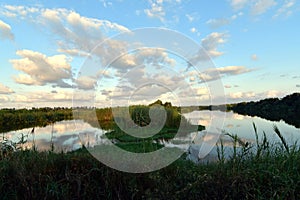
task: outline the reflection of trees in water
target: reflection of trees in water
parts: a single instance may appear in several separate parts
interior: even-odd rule
[[[64,108],[33,108],[31,109],[17,109],[19,110],[13,109],[4,109],[0,110],[0,132],[6,132],[14,130],[17,130],[25,128],[36,127],[43,127],[50,124],[54,122],[70,119],[72,119],[72,109]]]
[[[247,102],[239,103],[235,105],[231,105],[232,107],[231,109],[235,112],[246,115],[255,116],[261,117],[273,121],[277,121],[284,120],[285,122],[298,128],[300,128],[300,93],[295,93],[285,97],[281,99],[275,98],[271,98],[263,100],[256,102]]]

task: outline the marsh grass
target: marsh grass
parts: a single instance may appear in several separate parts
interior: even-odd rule
[[[76,151],[67,153],[41,152],[30,150],[18,150],[0,158],[0,199],[300,199],[300,150],[296,143],[292,145],[288,145],[278,128],[273,128],[280,140],[281,144],[273,144],[268,141],[265,132],[260,139],[254,124],[255,144],[240,144],[237,136],[232,135],[235,151],[228,160],[225,159],[223,142],[219,148],[219,162],[197,165],[185,159],[185,155],[169,166],[158,171],[142,174],[132,174],[116,171],[104,165],[91,156],[84,147]],[[125,148],[135,148],[128,146]]]

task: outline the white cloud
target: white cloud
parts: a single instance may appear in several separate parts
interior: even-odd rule
[[[160,64],[162,64],[170,67],[174,66],[176,62],[174,59],[170,58],[168,53],[166,53],[164,49],[158,48],[142,48],[130,54],[125,54],[120,57],[110,64],[110,66],[116,69],[121,73],[125,72],[130,69],[135,67],[144,65],[149,64],[159,67]]]
[[[28,85],[42,85],[51,84],[55,86],[59,86],[62,83],[63,79],[72,79],[71,72],[70,59],[64,55],[56,55],[48,57],[42,53],[36,52],[29,50],[20,50],[15,53],[19,56],[23,58],[10,60],[14,68],[26,74],[20,74],[15,78],[15,82]]]
[[[191,22],[195,21],[194,20],[194,17],[192,15],[186,14],[187,19]]]
[[[48,9],[37,7],[36,8],[21,6],[12,6],[8,5],[4,6],[4,10],[1,11],[9,14],[14,17],[21,17],[30,22],[39,26],[43,27],[43,29],[55,35],[58,47],[58,51],[68,54],[72,56],[85,56],[100,43],[107,39],[109,34],[114,34],[124,32],[130,32],[127,28],[123,26],[116,23],[111,22],[107,20],[101,20],[82,16],[76,12],[71,10],[63,9],[65,8]],[[110,56],[104,50],[98,53],[105,56]],[[112,44],[115,49],[117,41],[111,41],[111,46]],[[119,46],[123,46],[120,43]]]
[[[249,0],[231,0],[231,7],[232,5],[233,9],[238,10],[244,8],[247,4],[248,2],[249,4]]]
[[[21,19],[25,19],[30,14],[38,12],[39,10],[38,8],[22,6],[6,5],[4,5],[5,10],[1,10],[1,14],[2,14],[7,17],[17,17]]]
[[[207,25],[211,28],[215,29],[220,27],[226,25],[230,24],[230,20],[223,18],[219,18],[221,19],[211,19],[206,22]]]
[[[199,18],[200,18],[198,13],[196,12],[192,13],[190,13],[185,15],[186,19],[187,18],[189,22],[193,22],[199,20]]]
[[[276,18],[280,16],[288,16],[292,14],[293,12],[292,8],[296,5],[296,0],[285,0],[281,1],[269,0],[230,0],[231,7],[235,10],[237,10],[245,8],[249,8],[252,15],[259,15],[263,14],[272,8],[278,5],[278,7],[276,12],[273,16],[273,18]],[[237,17],[237,15],[232,16],[232,20],[233,19]]]
[[[237,19],[237,18],[242,16],[245,14],[242,12],[238,12],[240,13],[237,13],[233,15],[229,18],[224,18],[210,19],[207,21],[206,22],[206,23],[210,28],[215,29],[219,28],[223,26],[228,25],[233,21]]]
[[[149,9],[145,9],[144,11],[147,16],[151,18],[157,18],[161,21],[164,22],[165,20],[164,18],[166,14],[163,7],[163,0],[150,0],[149,3],[151,4],[151,8]]]
[[[0,39],[5,39],[14,40],[14,34],[12,33],[11,26],[1,20],[0,21]]]
[[[0,83],[0,94],[11,94],[15,92],[10,88]]]
[[[209,90],[205,87],[200,87],[196,89],[196,94],[201,96],[202,95],[209,95]]]
[[[272,90],[265,92],[264,95],[265,96],[268,98],[271,98],[280,96],[282,93],[282,92],[275,90]]]
[[[103,7],[105,7],[106,8],[112,6],[113,5],[112,2],[105,0],[100,0],[101,3],[102,1]]]
[[[191,64],[194,65],[198,64],[200,62],[209,60],[220,56],[224,53],[218,50],[219,45],[223,44],[226,42],[226,38],[229,36],[225,33],[223,33],[213,32],[201,40],[201,44],[202,48],[200,48],[198,52],[194,55],[189,58],[188,68],[187,68],[188,70]]]
[[[223,77],[228,76],[238,75],[251,72],[253,71],[253,69],[249,69],[243,66],[227,66],[225,67],[208,69],[200,73],[199,76],[200,82],[207,82],[219,79]]]
[[[167,24],[169,24],[178,23],[179,19],[179,15],[178,17],[176,10],[177,11],[179,5],[182,3],[181,0],[148,0],[149,8],[147,8],[143,10],[146,16],[150,18],[157,19],[159,19],[162,23]],[[139,11],[138,13],[135,14],[139,14]]]
[[[249,69],[243,66],[227,66],[225,67],[217,68],[217,70],[220,74],[229,75],[236,75],[246,73],[253,71],[252,69]]]
[[[260,98],[259,94],[256,93],[252,91],[248,91],[250,92],[232,92],[226,95],[226,98],[228,103],[233,103],[234,101],[234,103],[247,101],[251,101],[256,100]]]
[[[0,107],[6,107],[7,102],[10,102],[10,98],[7,96],[0,96]]]
[[[226,41],[227,34],[223,33],[214,32],[212,33],[206,37],[207,38],[202,39],[201,43],[204,49],[207,51],[208,55],[212,57],[212,58],[217,57],[223,55],[223,52],[218,51],[217,49],[219,46],[220,45],[225,43]]]
[[[259,15],[265,13],[267,10],[276,5],[276,2],[273,0],[257,0],[256,2],[251,9],[251,13],[254,15]]]
[[[258,56],[255,54],[254,53],[251,57],[252,60],[254,61],[258,60]]]
[[[95,89],[95,88],[97,85],[97,78],[95,77],[85,76],[81,76],[74,82],[77,84],[77,88],[79,89],[88,90]]]
[[[239,13],[232,15],[230,19],[233,20],[235,20],[239,17],[244,15],[244,13],[243,12],[239,12]]]
[[[201,43],[205,49],[211,50],[215,50],[219,44],[221,44],[225,43],[225,39],[224,39],[226,35],[227,34],[223,33],[214,32],[212,33],[205,38],[201,40],[203,41]]]
[[[194,27],[193,27],[189,30],[193,33],[196,33],[197,31],[198,30]]]
[[[36,90],[32,91],[25,91],[17,93],[11,94],[9,97],[5,96],[0,96],[0,100],[6,101],[4,103],[0,101],[0,107],[25,107],[29,108],[33,107],[43,107],[47,106],[54,107],[72,107],[73,102],[80,104],[82,103],[81,107],[82,106],[90,105],[90,102],[94,100],[94,94],[90,92],[85,91],[81,91],[75,97],[73,92],[68,89],[58,89],[54,91],[56,92]]]
[[[76,58],[76,56],[85,57],[89,56],[90,54],[86,52],[82,51],[78,49],[63,49],[59,48],[57,51],[61,53],[63,53],[67,54],[71,56],[75,56]]]
[[[251,91],[245,92],[236,92],[227,94],[226,97],[228,101],[228,103],[250,101],[257,101],[262,99],[271,98],[275,98],[279,97],[280,98],[283,96],[288,95],[284,93],[276,90],[266,90],[268,91],[260,92],[255,92]]]
[[[291,8],[294,7],[294,6],[296,2],[296,0],[285,0],[284,4],[278,9],[276,13],[273,17],[275,18],[281,16],[281,15],[288,16],[292,14]]]

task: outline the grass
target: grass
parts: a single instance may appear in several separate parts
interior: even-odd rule
[[[32,150],[22,150],[3,155],[0,160],[0,199],[300,199],[300,150],[297,144],[290,146],[286,143],[278,128],[274,127],[275,132],[281,140],[281,144],[273,145],[266,139],[265,133],[261,141],[257,138],[256,144],[239,144],[239,137],[232,136],[236,148],[241,145],[241,151],[235,151],[228,160],[223,159],[224,145],[219,146],[219,162],[198,165],[186,160],[185,155],[169,166],[158,171],[142,174],[132,174],[120,172],[112,169],[99,162],[90,155],[85,148],[68,153],[39,152]],[[137,147],[128,145],[125,149],[133,149]],[[254,134],[258,133],[254,124]]]

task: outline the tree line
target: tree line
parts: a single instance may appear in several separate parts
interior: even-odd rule
[[[269,120],[276,121],[284,120],[287,123],[293,125],[298,128],[300,128],[300,93],[292,93],[294,94],[288,95],[281,99],[277,98],[270,98],[262,100],[255,102],[254,101],[228,105],[228,109],[240,114],[252,116],[256,116],[264,118]]]
[[[57,121],[72,119],[72,110],[73,109],[61,107],[55,108],[44,107],[46,108],[16,109],[15,108],[9,109],[1,109],[0,112],[0,132],[6,132],[19,129],[35,127],[40,126],[45,126],[49,124],[53,123]]]

